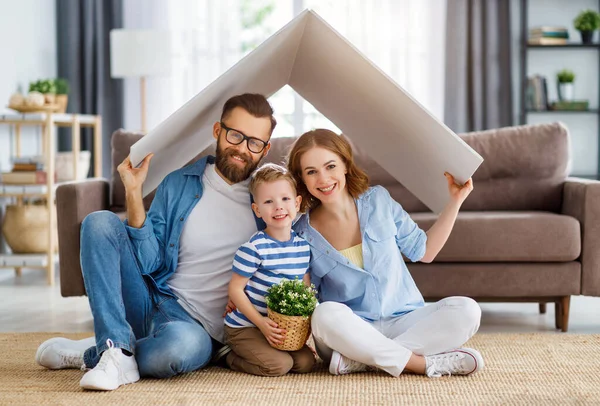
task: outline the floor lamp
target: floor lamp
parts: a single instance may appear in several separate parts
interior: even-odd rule
[[[113,29],[110,33],[111,55],[111,78],[140,78],[140,97],[141,129],[143,133],[147,134],[146,105],[146,78],[150,76],[167,75],[171,72],[171,37],[169,32],[149,30]]]

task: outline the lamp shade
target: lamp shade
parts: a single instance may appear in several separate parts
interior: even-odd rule
[[[111,54],[111,76],[114,78],[137,77],[169,74],[171,69],[171,34],[167,31],[114,29],[110,31]]]

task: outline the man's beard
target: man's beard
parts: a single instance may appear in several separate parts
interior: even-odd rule
[[[222,149],[220,145],[217,145],[216,157],[215,164],[220,173],[231,182],[235,184],[243,181],[249,178],[251,174],[259,164],[260,160],[254,162],[250,156],[245,154],[242,154],[232,149]],[[241,168],[234,163],[229,162],[229,157],[233,156],[236,155],[243,159],[246,165]]]

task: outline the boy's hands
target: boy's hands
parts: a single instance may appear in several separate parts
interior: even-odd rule
[[[225,309],[225,312],[223,313],[223,317],[226,317],[227,314],[233,312],[237,308],[231,299],[229,299]]]
[[[449,193],[452,200],[457,204],[461,205],[468,196],[473,190],[473,182],[471,178],[466,181],[464,185],[460,185],[456,183],[453,176],[446,171],[444,174],[447,180],[448,184]]]
[[[282,344],[286,334],[286,330],[282,329],[279,329],[277,323],[267,317],[263,317],[263,318],[260,326],[257,326],[271,345],[278,345]]]

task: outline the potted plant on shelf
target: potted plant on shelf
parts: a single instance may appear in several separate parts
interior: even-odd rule
[[[63,78],[58,78],[54,80],[56,92],[56,102],[58,105],[58,113],[65,113],[67,108],[68,102],[69,84],[67,80]]]
[[[314,285],[308,286],[301,280],[296,279],[292,280],[286,279],[279,283],[271,286],[267,291],[266,300],[268,317],[277,323],[278,327],[286,330],[286,337],[281,345],[275,346],[275,348],[286,351],[295,351],[301,349],[306,342],[310,334],[310,318],[317,304],[315,293]]]
[[[574,21],[574,27],[580,31],[581,36],[583,44],[591,44],[593,36],[594,31],[600,27],[600,14],[594,10],[588,9],[580,12]]]
[[[44,95],[46,105],[47,104],[52,104],[55,102],[56,94],[56,88],[54,80],[46,79],[48,80],[39,80],[35,82],[30,83],[29,88],[29,92],[36,91]]]
[[[557,73],[558,91],[559,100],[564,101],[573,101],[573,94],[575,75],[572,71],[567,69],[563,69]]]

